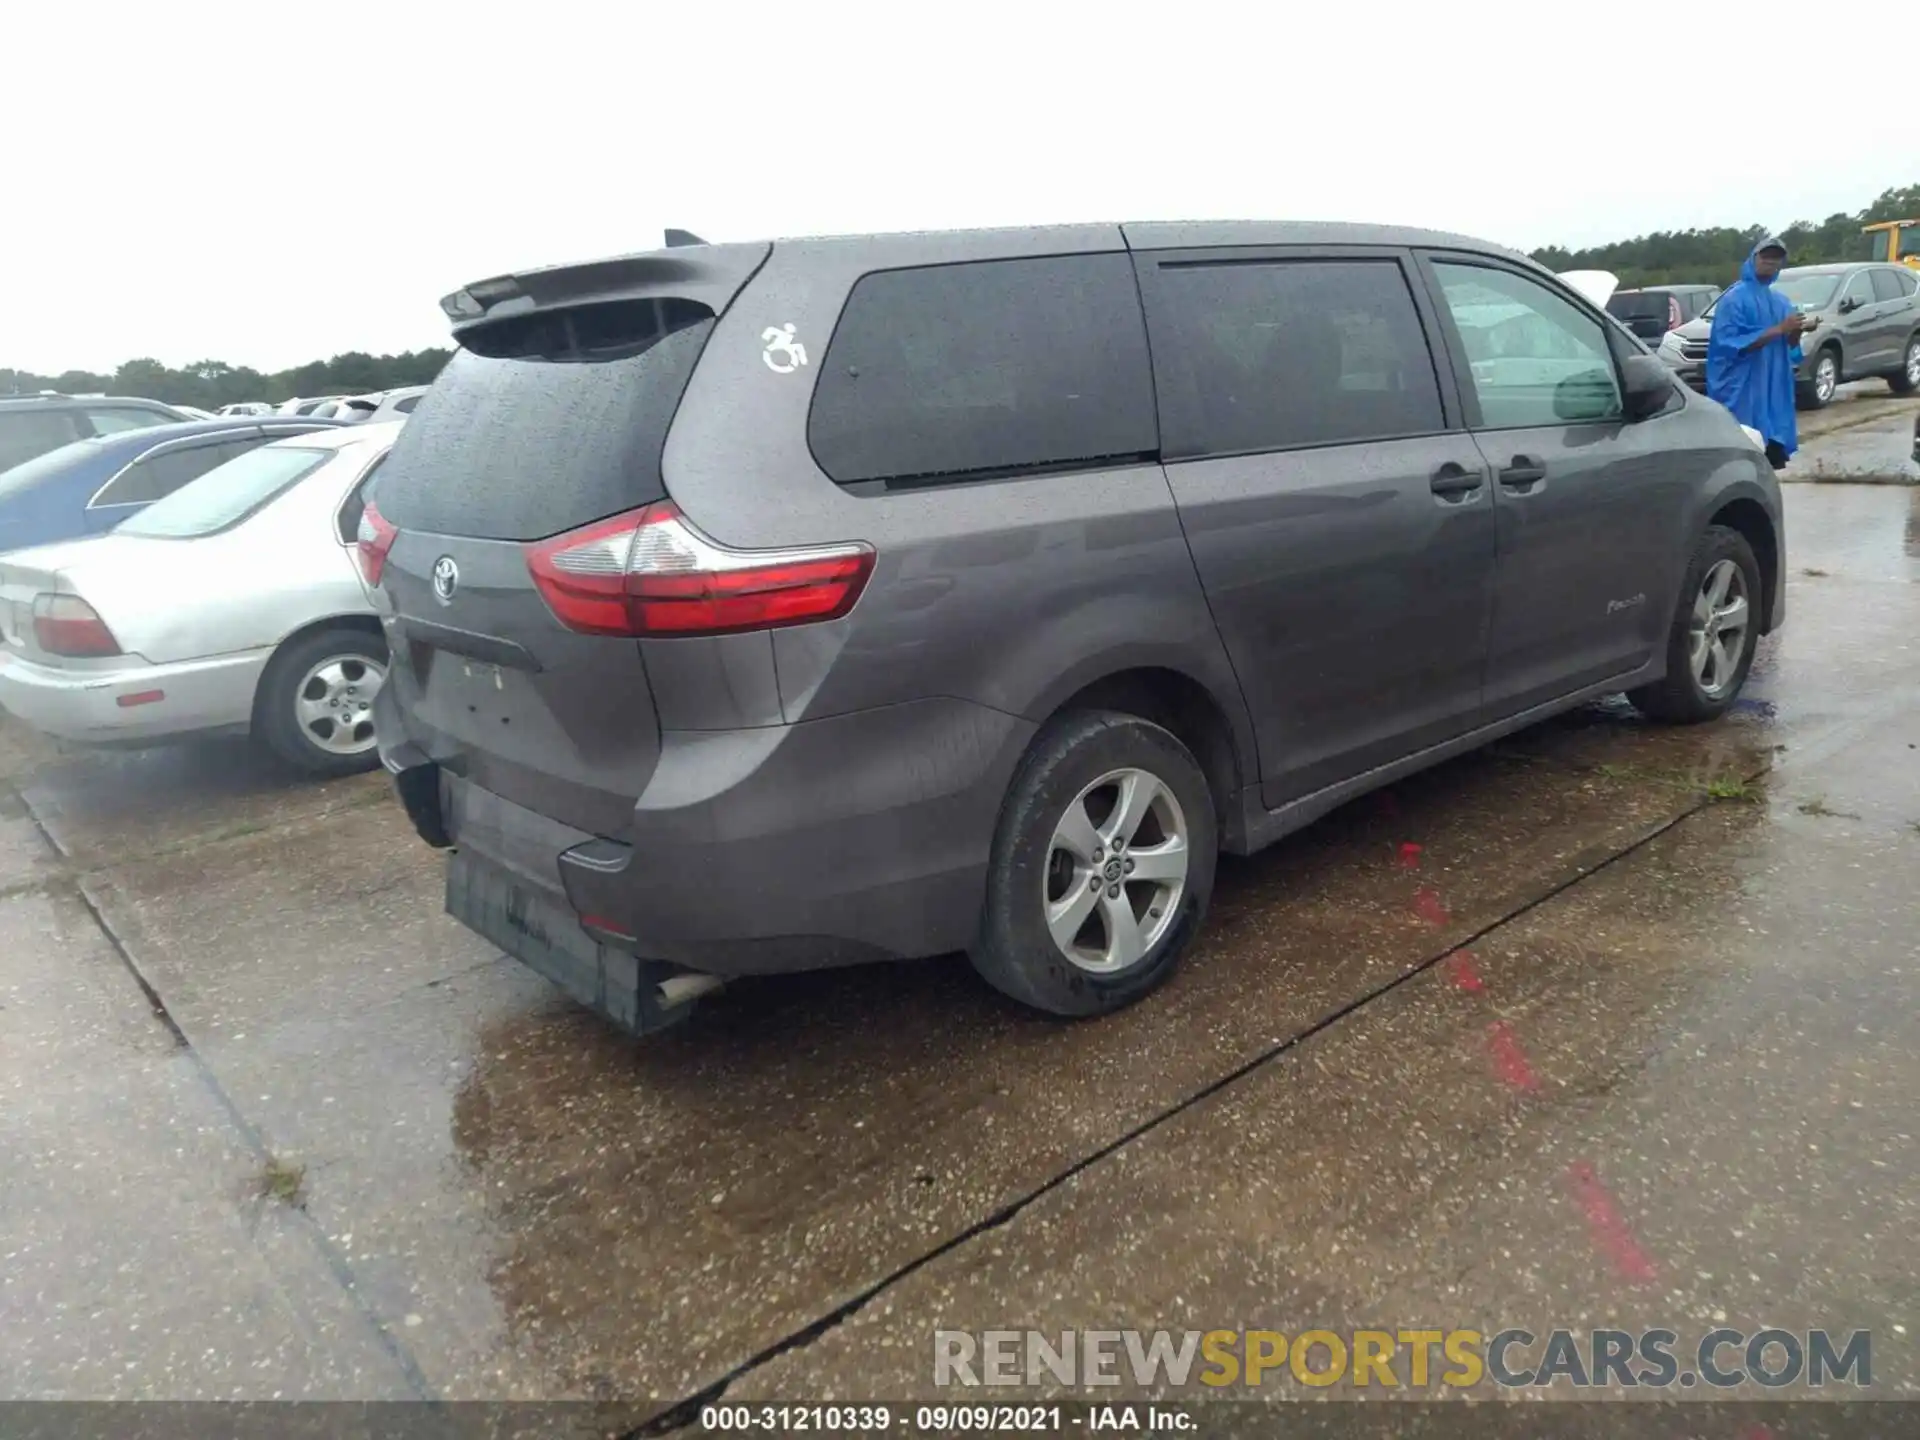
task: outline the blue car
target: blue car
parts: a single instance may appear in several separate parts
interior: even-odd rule
[[[295,418],[229,417],[153,426],[71,442],[0,473],[0,553],[108,532],[128,517],[221,464],[271,440],[338,427],[342,422]]]

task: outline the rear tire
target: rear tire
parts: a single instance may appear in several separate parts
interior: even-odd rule
[[[1899,395],[1909,394],[1920,388],[1920,332],[1909,338],[1903,354],[1901,368],[1886,378],[1893,393]]]
[[[1081,711],[1058,716],[1037,735],[1008,791],[992,849],[981,927],[969,958],[984,979],[1011,998],[1056,1017],[1079,1018],[1112,1012],[1141,998],[1165,981],[1205,918],[1217,863],[1217,819],[1206,777],[1190,752],[1170,731],[1137,717],[1113,711]]]
[[[1733,705],[1743,687],[1757,647],[1761,617],[1762,575],[1750,545],[1741,532],[1719,525],[1709,527],[1699,541],[1687,567],[1667,643],[1667,672],[1661,680],[1630,693],[1628,699],[1649,718],[1673,724],[1695,724],[1717,719]],[[1736,600],[1742,607],[1744,622],[1737,633],[1730,627]]]
[[[362,629],[340,626],[304,635],[284,645],[265,668],[256,698],[253,733],[280,758],[303,773],[318,777],[335,777],[370,771],[380,763],[371,718],[372,703],[387,675],[388,651],[382,637]]]

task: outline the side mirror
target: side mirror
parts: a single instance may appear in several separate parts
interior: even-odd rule
[[[1840,314],[1849,314],[1860,308],[1863,302],[1856,298],[1849,296],[1841,301],[1837,307]]]
[[[1623,398],[1626,416],[1631,421],[1640,421],[1662,412],[1671,403],[1678,383],[1671,368],[1656,357],[1636,353],[1627,357],[1622,367],[1624,386]]]

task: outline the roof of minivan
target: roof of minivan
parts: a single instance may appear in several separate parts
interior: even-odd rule
[[[892,247],[918,246],[931,237],[955,240],[974,238],[995,249],[994,242],[1023,241],[1056,244],[1065,249],[1117,249],[1123,244],[1136,249],[1164,249],[1262,245],[1355,245],[1460,248],[1500,254],[1534,263],[1518,252],[1483,239],[1455,233],[1402,226],[1359,222],[1225,219],[1219,220],[1135,221],[785,237],[768,242],[777,246],[867,247],[882,252]],[[694,246],[659,253],[685,256]]]
[[[1129,246],[1138,249],[1197,248],[1260,245],[1338,245],[1409,246],[1460,249],[1499,254],[1532,265],[1536,263],[1522,253],[1483,239],[1456,233],[1403,226],[1353,222],[1313,221],[1216,220],[1129,222],[1119,227]]]
[[[1499,256],[1547,274],[1544,267],[1517,251],[1465,235],[1399,226],[1347,222],[1220,220],[1082,224],[807,237],[678,246],[511,272],[471,282],[440,300],[456,337],[530,310],[614,300],[666,291],[721,311],[778,248],[795,254],[856,252],[860,264],[879,270],[894,262],[905,265],[1060,254],[1250,246],[1423,246]]]
[[[1043,245],[1066,250],[1162,249],[1260,245],[1356,245],[1460,248],[1501,255],[1535,265],[1528,256],[1496,243],[1456,233],[1393,225],[1326,221],[1194,220],[1072,224],[785,237],[772,240],[679,246],[508,273],[523,283],[565,271],[618,268],[646,260],[650,269],[696,272],[711,264],[751,262],[752,253],[769,247],[870,248],[881,259],[889,249],[921,249],[929,238],[953,241],[975,240],[987,251]]]

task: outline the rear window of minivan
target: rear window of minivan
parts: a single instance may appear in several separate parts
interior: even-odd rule
[[[669,426],[713,326],[710,309],[681,300],[638,300],[519,316],[469,332],[434,384],[434,403],[411,414],[382,469],[378,503],[382,515],[402,530],[519,542],[542,539],[665,498],[660,460]]]
[[[812,403],[808,439],[818,465],[839,483],[960,479],[1137,462],[1158,452],[1158,434],[1145,331],[1130,260],[1122,253],[971,262],[870,273],[854,285],[828,346]]]
[[[1665,292],[1618,292],[1608,300],[1606,307],[1609,313],[1624,320],[1639,318],[1657,318],[1664,321],[1670,313],[1669,295]]]

